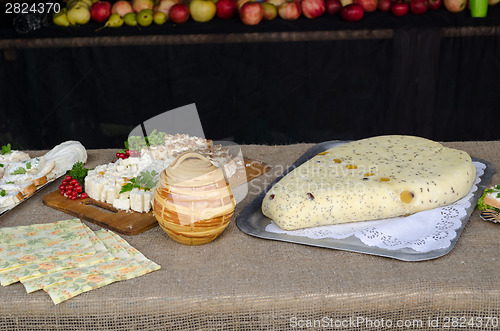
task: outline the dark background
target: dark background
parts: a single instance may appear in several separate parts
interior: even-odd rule
[[[500,6],[490,7],[487,19],[472,19],[469,10],[454,15],[443,9],[418,16],[396,17],[389,13],[368,13],[362,21],[354,23],[342,22],[339,17],[326,16],[312,20],[302,17],[293,23],[278,19],[252,27],[243,25],[237,18],[227,21],[216,19],[208,23],[189,22],[183,25],[152,26],[141,29],[126,27],[96,31],[100,24],[64,28],[53,25],[28,34],[18,34],[11,26],[12,17],[3,17],[0,38],[0,144],[10,143],[18,149],[47,149],[65,140],[74,139],[81,141],[86,148],[121,148],[131,129],[148,119],[168,110],[195,102],[207,138],[215,140],[229,139],[239,143],[282,144],[340,139],[357,139],[380,134],[412,134],[443,141],[462,140],[499,140],[500,136],[498,121],[500,97]],[[225,43],[216,38],[208,42],[204,37],[245,34],[255,32],[264,35],[275,32],[285,33],[278,40],[246,41]],[[196,34],[201,41],[173,43],[155,42],[155,36],[190,36]],[[88,46],[68,47],[63,41],[83,37],[94,38]],[[122,37],[139,36],[151,41],[144,45],[133,45]],[[311,39],[295,41],[286,33],[307,32]],[[317,40],[318,32],[335,32],[325,40]],[[42,47],[22,46],[33,40],[42,41]],[[113,46],[102,45],[102,37],[111,37]]]

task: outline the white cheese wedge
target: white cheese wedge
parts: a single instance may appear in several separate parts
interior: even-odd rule
[[[315,156],[286,175],[267,192],[263,200],[262,213],[275,221],[277,225],[286,230],[291,230],[317,226],[388,218],[405,215],[446,205],[454,202],[466,195],[472,187],[475,177],[475,168],[469,155],[462,151],[445,147],[436,142],[422,138],[409,136],[381,136],[357,141],[332,148]]]
[[[130,193],[130,208],[134,211],[139,212],[143,212],[144,210],[144,191],[137,188],[134,188]]]
[[[114,199],[113,203],[113,207],[120,210],[130,210],[130,200],[127,196],[127,198],[122,198]]]
[[[147,212],[151,211],[153,204],[153,191],[145,191],[143,197],[143,212]]]

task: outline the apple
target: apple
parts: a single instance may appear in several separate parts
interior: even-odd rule
[[[360,4],[354,3],[352,3],[342,8],[340,12],[341,14],[342,19],[345,21],[351,22],[358,21],[362,19],[364,15],[364,11]]]
[[[256,2],[247,2],[240,8],[239,13],[242,22],[247,25],[256,25],[260,23],[263,18],[264,14],[264,11],[260,3]]]
[[[85,5],[81,4],[77,4],[70,9],[68,10],[67,15],[68,22],[72,25],[81,25],[85,24],[89,22],[91,18],[91,16],[89,8]]]
[[[278,7],[287,1],[288,0],[266,0],[264,1],[273,5],[277,8],[280,8]]]
[[[100,22],[104,22],[108,19],[111,14],[111,3],[107,1],[99,1],[92,4],[92,5],[90,9],[91,18],[95,21]]]
[[[399,16],[403,16],[407,14],[409,10],[409,6],[408,3],[400,0],[397,1],[392,3],[391,6],[391,11],[394,15]]]
[[[353,0],[340,0],[341,3],[343,7],[347,7],[346,6],[353,3]]]
[[[236,0],[218,0],[216,4],[216,14],[218,18],[225,19],[230,19],[236,16],[237,12],[238,14],[238,9]]]
[[[447,10],[453,13],[457,13],[462,11],[466,8],[467,0],[444,0],[444,5]]]
[[[138,13],[145,9],[149,9],[152,10],[154,6],[154,4],[153,0],[132,0],[131,4],[133,9],[136,13]]]
[[[239,10],[240,10],[243,5],[248,2],[253,2],[256,0],[236,0],[237,4],[238,11]]]
[[[166,22],[168,18],[165,13],[161,12],[162,11],[158,11],[153,13],[153,22],[157,25],[162,25]]]
[[[443,5],[443,0],[428,0],[428,8],[432,10],[436,10],[441,8]]]
[[[305,17],[310,18],[316,18],[324,14],[326,8],[324,0],[302,0],[301,3],[301,8],[303,13]]]
[[[341,10],[342,6],[342,5],[340,2],[340,0],[326,0],[325,7],[326,5],[326,10],[325,10],[327,15],[335,15]]]
[[[116,13],[120,15],[122,17],[124,17],[126,14],[134,12],[132,6],[129,1],[123,0],[119,0],[112,5],[111,12],[112,14]]]
[[[411,0],[410,3],[410,9],[413,14],[420,15],[426,13],[428,9],[428,5],[427,0]]]
[[[153,11],[156,12],[161,12],[165,13],[166,16],[169,17],[169,13],[172,7],[180,1],[174,0],[161,0],[153,7]]]
[[[216,12],[216,6],[214,2],[210,0],[192,0],[189,6],[189,10],[194,21],[199,22],[207,22],[211,20],[215,16]]]
[[[128,26],[136,26],[138,25],[136,13],[135,12],[131,12],[129,13],[128,13],[123,17],[124,23]],[[117,14],[116,12],[115,14]]]
[[[493,6],[499,3],[500,1],[500,0],[488,0],[488,4],[489,6]]]
[[[136,18],[139,25],[143,27],[146,27],[152,24],[153,20],[153,13],[152,9],[144,9],[137,13]]]
[[[300,17],[301,13],[301,4],[295,1],[286,1],[286,2],[279,6],[278,11],[279,16],[283,19],[288,20],[295,20]]]
[[[372,12],[376,10],[377,10],[378,2],[378,0],[354,0],[353,3],[357,3],[358,4],[362,7],[365,12]]]
[[[187,22],[190,16],[189,7],[186,5],[182,3],[178,3],[174,5],[170,9],[169,13],[169,17],[172,22],[180,24]]]
[[[390,0],[379,0],[377,7],[378,10],[384,12],[389,12],[391,7],[392,1]],[[438,0],[441,1],[443,0]]]
[[[273,4],[266,2],[260,2],[264,12],[263,19],[264,20],[272,20],[276,18],[278,14],[277,8]]]

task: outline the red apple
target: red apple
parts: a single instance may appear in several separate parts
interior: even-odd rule
[[[325,12],[325,4],[324,0],[302,0],[301,3],[301,8],[303,13],[305,17],[310,18],[316,18],[324,14]]]
[[[432,10],[436,10],[441,8],[443,5],[443,0],[428,0],[428,8]]]
[[[392,1],[390,0],[379,0],[379,2],[377,8],[380,11],[385,12],[389,12],[390,10]],[[443,0],[438,0],[441,1]]]
[[[326,4],[325,2],[326,8],[326,14],[329,15],[334,15],[338,13],[342,7],[340,0],[326,0]]]
[[[281,18],[287,20],[295,20],[300,17],[301,13],[301,7],[300,3],[297,2],[292,0],[293,1],[288,1],[282,4],[278,9],[278,13]]]
[[[394,15],[399,16],[403,16],[407,14],[409,10],[409,6],[406,2],[399,0],[400,1],[393,2],[391,5],[391,11]]]
[[[179,24],[181,24],[187,22],[190,16],[189,7],[186,5],[182,3],[177,3],[170,8],[169,13],[169,19],[173,22]]]
[[[237,2],[234,0],[218,0],[216,4],[216,16],[222,19],[229,19],[235,17],[238,12]]]
[[[111,13],[111,3],[107,1],[99,1],[94,3],[93,3],[90,9],[91,18],[95,21],[100,22],[104,22],[110,17]]]
[[[242,22],[247,25],[256,25],[260,23],[263,18],[264,12],[264,11],[260,3],[256,2],[248,2],[243,4],[239,11],[240,17]]]
[[[353,3],[357,3],[357,4],[361,5],[361,6],[365,12],[372,12],[376,10],[377,10],[378,2],[378,0],[354,0]]]
[[[253,2],[256,0],[236,0],[237,2],[237,7],[239,11],[245,3],[249,2]]]
[[[461,12],[462,11],[466,8],[467,0],[444,0],[444,5],[447,10],[453,13]]]
[[[364,15],[364,11],[360,4],[355,3],[351,3],[353,4],[349,4],[341,9],[341,16],[344,21],[352,22],[361,20],[362,19]]]
[[[169,12],[173,5],[180,2],[177,0],[159,0],[161,1],[157,2],[153,9],[154,12],[159,12],[157,11],[163,12],[168,18],[169,16]]]
[[[426,13],[428,9],[428,5],[427,0],[411,0],[410,3],[410,9],[413,14],[420,15]]]

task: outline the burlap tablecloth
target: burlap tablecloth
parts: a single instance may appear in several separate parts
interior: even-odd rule
[[[224,330],[230,329],[251,330],[306,329],[382,329],[390,327],[397,329],[459,329],[486,330],[500,328],[500,270],[499,265],[500,225],[482,221],[476,209],[454,248],[449,254],[437,259],[421,262],[405,262],[381,257],[254,238],[241,232],[233,221],[223,234],[212,243],[201,246],[185,246],[172,241],[159,226],[139,235],[123,237],[148,257],[162,266],[161,270],[127,281],[115,283],[81,295],[55,306],[44,292],[27,294],[20,283],[0,288],[0,330],[163,330],[167,329]],[[235,217],[268,184],[307,150],[311,143],[286,146],[243,146],[244,156],[268,163],[272,168],[267,174],[251,181],[248,195],[236,208]],[[5,227],[67,219],[71,216],[42,205],[42,196],[56,189],[59,183],[55,182],[1,218],[0,227]],[[465,150],[471,155],[488,160],[500,170],[500,141],[492,142],[452,142],[445,145]],[[114,157],[115,150],[90,150],[88,161],[90,167],[111,161]],[[491,183],[500,184],[500,176],[496,174]],[[100,227],[85,221],[94,231]]]

